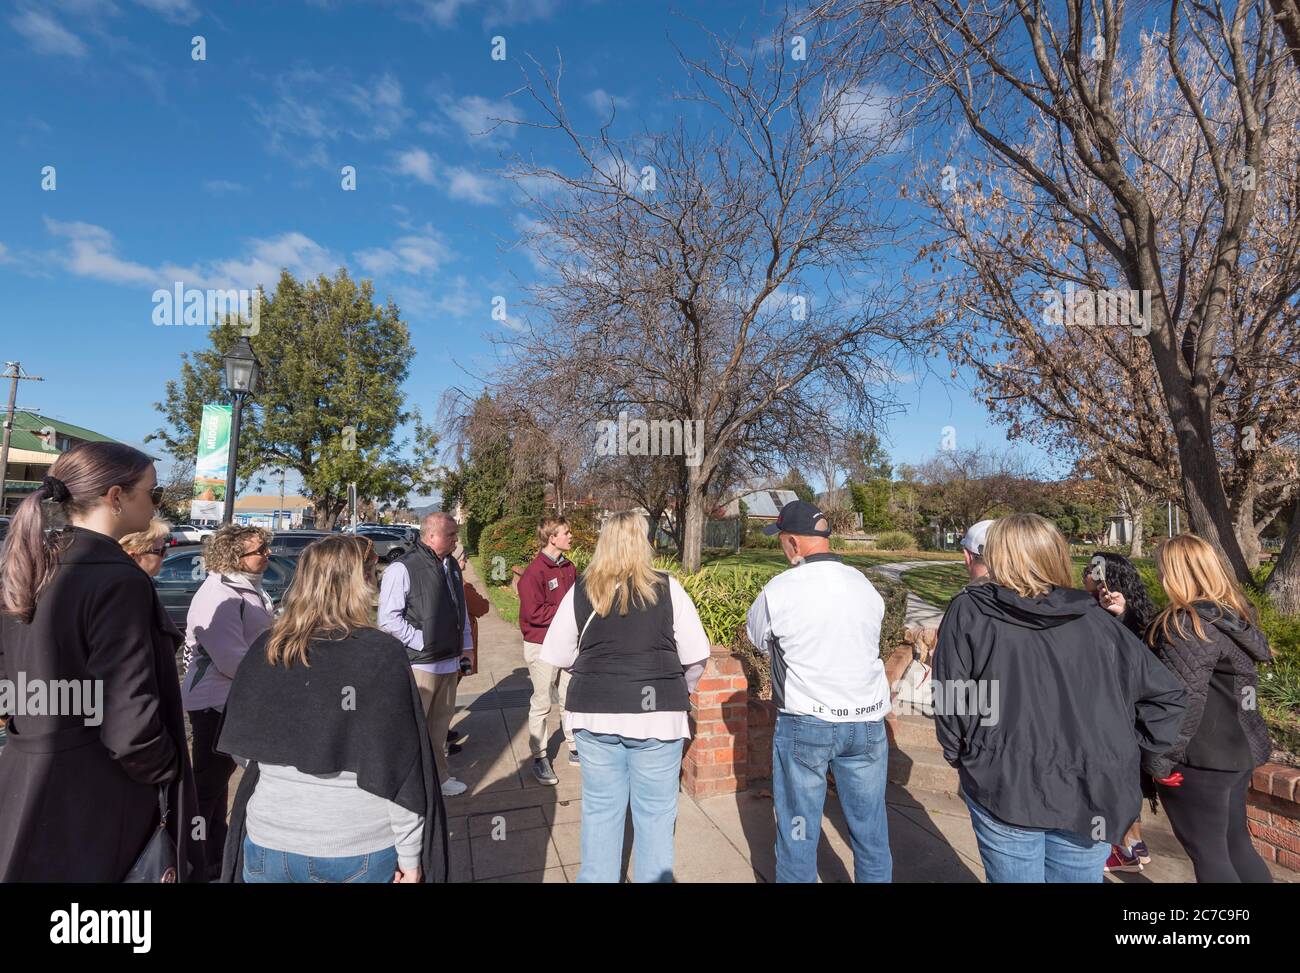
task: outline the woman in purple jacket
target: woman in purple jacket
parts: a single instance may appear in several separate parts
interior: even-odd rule
[[[232,680],[251,644],[273,623],[273,603],[261,585],[268,562],[270,532],[258,527],[225,525],[207,539],[202,560],[208,574],[192,600],[186,620],[186,670],[182,685],[182,700],[192,728],[192,756],[199,811],[205,820],[209,879],[219,877],[225,840],[229,781],[236,766],[231,758],[215,749]]]

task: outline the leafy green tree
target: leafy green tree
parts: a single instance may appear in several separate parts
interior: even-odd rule
[[[878,478],[865,483],[850,483],[853,509],[863,514],[863,531],[882,531],[893,530],[897,525],[891,510],[891,483],[888,479]]]
[[[436,434],[424,424],[418,410],[405,411],[402,388],[413,353],[409,332],[394,304],[375,305],[371,281],[354,282],[343,268],[331,279],[323,275],[305,285],[283,271],[273,297],[263,296],[256,330],[232,315],[210,328],[211,349],[181,355],[181,377],[167,382],[163,402],[154,404],[168,424],[149,436],[180,460],[191,460],[196,453],[203,403],[225,402],[223,357],[244,330],[255,330],[249,341],[261,365],[260,389],[245,405],[236,475],[245,481],[269,463],[297,470],[316,511],[318,524],[329,529],[346,506],[349,482],[356,482],[359,496],[395,503],[411,492],[426,492],[434,486]],[[415,423],[410,455],[395,438],[399,425]]]
[[[808,483],[800,471],[792,468],[778,485],[778,488],[793,491],[800,500],[810,503],[816,504],[816,493],[812,486]]]

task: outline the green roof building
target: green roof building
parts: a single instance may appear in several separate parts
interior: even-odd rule
[[[11,515],[23,499],[36,490],[58,456],[72,447],[85,442],[115,442],[112,438],[82,427],[24,410],[15,410],[4,486],[4,502],[0,514]]]

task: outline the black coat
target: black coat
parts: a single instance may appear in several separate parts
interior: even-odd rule
[[[167,784],[172,809],[171,828],[181,854],[195,869],[192,880],[202,880],[202,841],[191,840],[188,821],[197,808],[188,756],[175,655],[182,637],[169,620],[146,573],[108,535],[72,527],[56,573],[39,596],[32,621],[26,624],[9,615],[0,624],[0,678],[12,680],[90,680],[102,683],[102,724],[89,727],[82,715],[15,715],[9,723],[9,740],[0,757],[0,881],[121,882],[158,825],[158,784]]]
[[[234,800],[223,860],[222,882],[241,882],[247,805],[258,783],[259,762],[292,767],[305,774],[356,773],[358,787],[423,816],[422,880],[427,883],[448,881],[448,839],[446,818],[424,710],[403,643],[378,629],[360,629],[340,640],[312,640],[307,654],[310,665],[272,666],[265,655],[269,632],[257,638],[239,665],[230,691],[218,751],[249,761]]]
[[[1267,762],[1271,750],[1267,726],[1257,706],[1257,664],[1268,661],[1271,656],[1266,637],[1250,623],[1210,603],[1200,602],[1193,606],[1200,617],[1207,639],[1197,638],[1190,619],[1183,614],[1179,616],[1185,636],[1179,637],[1171,623],[1169,639],[1158,628],[1154,651],[1189,693],[1188,709],[1175,744],[1149,767],[1156,777],[1166,777],[1178,765],[1219,770],[1248,770]]]
[[[1148,649],[1086,592],[1061,588],[1032,600],[994,583],[968,586],[952,600],[939,629],[933,673],[937,735],[946,759],[959,770],[963,791],[997,818],[1018,827],[1061,830],[1118,844],[1140,810],[1139,772],[1142,761],[1167,750],[1177,736],[1187,693]],[[966,704],[965,685],[984,691],[985,709]]]

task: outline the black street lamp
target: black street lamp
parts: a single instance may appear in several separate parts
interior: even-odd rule
[[[233,411],[229,447],[225,501],[223,523],[230,524],[233,519],[236,471],[243,399],[256,393],[260,367],[246,336],[241,336],[224,358],[226,391],[233,397]]]

